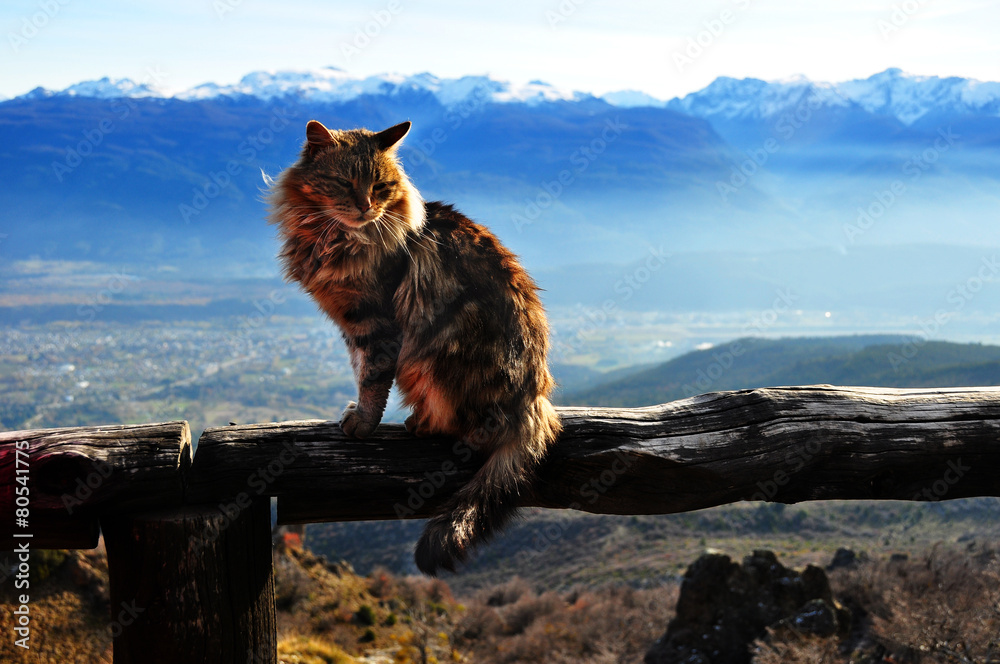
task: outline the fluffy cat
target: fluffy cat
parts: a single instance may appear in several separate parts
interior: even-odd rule
[[[306,127],[307,139],[298,162],[283,172],[271,192],[272,222],[277,224],[283,245],[280,255],[287,279],[299,282],[343,332],[358,384],[358,397],[343,413],[340,424],[346,436],[368,437],[380,422],[394,378],[411,413],[405,425],[414,435],[443,434],[467,441],[487,457],[483,467],[429,521],[415,550],[418,569],[431,575],[465,561],[471,549],[490,538],[515,515],[519,494],[528,487],[534,468],[561,430],[560,421],[548,398],[554,383],[547,366],[548,326],[535,283],[491,232],[444,203],[424,202],[403,171],[395,152],[411,125],[407,121],[377,133],[364,129],[333,131],[312,120]]]

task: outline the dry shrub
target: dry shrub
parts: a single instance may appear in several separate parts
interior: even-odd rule
[[[479,594],[454,632],[457,646],[470,653],[472,661],[505,664],[527,662],[608,664],[623,661],[640,661],[653,640],[660,636],[672,614],[679,593],[675,585],[653,590],[636,590],[625,587],[609,587],[592,591],[574,591],[564,595],[551,592],[537,594],[526,587],[523,581],[516,580]]]
[[[965,664],[983,664],[1000,661],[1000,559],[993,555],[973,557],[956,553],[942,553],[933,551],[922,560],[882,566],[882,574],[895,577],[897,582],[888,586],[883,596],[885,606],[873,619],[873,633],[903,656],[918,662],[959,662]]]
[[[776,664],[783,662],[875,663],[892,662],[899,664],[997,664],[1000,660],[1000,560],[994,551],[946,551],[936,548],[919,558],[869,562],[854,569],[836,570],[829,575],[834,594],[854,611],[855,626],[850,637],[843,641],[771,634],[765,642],[758,642],[754,662],[758,664]]]
[[[505,583],[486,590],[480,594],[478,599],[489,607],[502,607],[516,602],[523,596],[531,593],[531,587],[526,581],[519,577],[515,577]]]
[[[437,611],[445,605],[455,604],[455,600],[447,583],[439,578],[415,577],[408,577],[400,581],[397,589],[398,593],[396,597],[408,607],[414,610],[422,606],[428,606]]]
[[[278,611],[292,612],[297,604],[307,597],[313,582],[301,565],[289,558],[275,556],[274,561],[275,591],[275,606]]]
[[[838,640],[833,638],[822,638],[810,636],[790,635],[778,637],[769,629],[769,638],[766,643],[758,641],[754,647],[754,664],[840,664],[852,661],[840,654]]]
[[[502,614],[504,626],[504,633],[508,635],[516,635],[524,633],[529,627],[538,621],[546,618],[559,611],[565,607],[565,601],[555,593],[549,592],[540,596],[530,595],[524,595],[515,603],[506,607]]]
[[[294,635],[282,637],[277,646],[278,661],[282,664],[354,664],[358,661],[350,656],[336,645],[314,636]]]
[[[369,576],[368,585],[369,592],[375,597],[381,600],[389,600],[399,595],[399,586],[398,579],[389,572],[383,568],[379,567],[374,569]]]

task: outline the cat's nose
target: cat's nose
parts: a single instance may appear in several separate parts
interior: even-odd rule
[[[365,213],[371,209],[371,199],[366,196],[358,198],[357,207],[361,213]]]

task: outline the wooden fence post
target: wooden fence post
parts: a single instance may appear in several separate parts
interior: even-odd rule
[[[439,436],[415,440],[399,425],[383,425],[369,440],[348,439],[336,423],[316,420],[222,427],[205,430],[192,460],[188,423],[3,432],[0,437],[0,546],[14,546],[15,477],[30,474],[30,516],[18,530],[31,533],[32,548],[94,546],[98,518],[106,540],[111,588],[115,664],[276,664],[276,636],[269,497],[277,498],[279,524],[427,517],[471,476],[482,461],[467,444]],[[636,409],[560,408],[564,429],[522,497],[522,504],[612,514],[662,514],[688,511],[745,500],[792,503],[809,500],[940,500],[1000,494],[1000,387],[926,389],[802,386],[713,393],[662,405]]]
[[[200,505],[105,518],[101,523],[107,549],[111,592],[114,664],[276,664],[276,631],[269,500],[263,498],[242,509],[235,503],[220,506]]]

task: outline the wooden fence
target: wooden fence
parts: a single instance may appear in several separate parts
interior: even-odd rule
[[[114,638],[114,663],[274,663],[276,644],[269,499],[276,498],[279,524],[426,517],[476,471],[481,459],[473,444],[440,438],[412,439],[400,425],[383,425],[368,441],[346,439],[335,422],[299,421],[206,429],[194,449],[187,422],[0,432],[0,550],[95,547],[102,531],[108,553],[112,604],[143,608]],[[906,390],[810,386],[713,393],[658,406],[634,409],[560,408],[565,428],[522,501],[525,506],[574,509],[603,514],[667,514],[750,500],[790,503],[823,499],[934,500],[1000,495],[1000,388]]]

